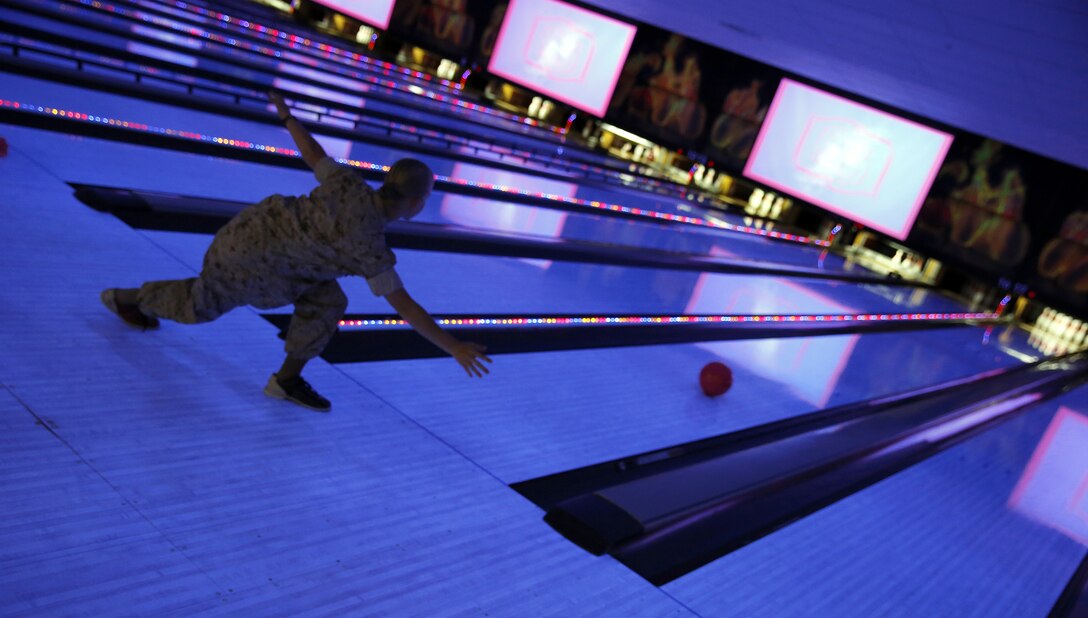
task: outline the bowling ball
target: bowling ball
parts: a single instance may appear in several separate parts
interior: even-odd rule
[[[711,362],[704,366],[701,371],[699,377],[699,382],[703,391],[707,396],[714,397],[719,396],[728,391],[732,384],[733,378],[731,370],[727,366],[720,362]]]

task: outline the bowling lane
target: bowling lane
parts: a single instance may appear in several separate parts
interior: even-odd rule
[[[590,314],[603,315],[670,314],[836,314],[963,311],[962,307],[943,297],[934,296],[908,309],[891,298],[847,283],[812,280],[794,281],[759,275],[713,275],[652,269],[397,249],[398,271],[411,295],[434,314]],[[197,272],[211,236],[196,234],[145,232],[148,238],[169,251]],[[386,301],[373,296],[362,280],[350,277],[341,281],[352,313],[393,313]],[[270,313],[290,313],[289,306]],[[136,285],[136,280],[117,284]]]
[[[498,144],[474,143],[472,139],[450,135],[445,139],[452,139],[474,149],[489,148],[508,160],[519,161],[518,152],[529,157],[526,164],[553,171],[563,169],[596,175],[607,174],[613,183],[662,191],[674,191],[674,185],[648,178],[626,175],[630,164],[618,161],[606,155],[558,143],[551,137],[535,145],[523,141],[524,147],[532,146],[535,154],[504,147]],[[428,122],[434,123],[433,113],[413,112],[403,105],[392,104],[297,83],[287,79],[275,78],[268,85],[324,97],[334,101],[347,102],[356,107],[366,106],[370,110],[383,109],[394,115],[406,115]],[[277,53],[281,60],[295,58],[307,66],[299,66],[277,62],[277,73],[304,75],[317,79],[333,80],[336,84],[344,81],[343,77],[330,76],[322,71],[314,71],[312,59],[296,58],[299,54],[286,50]],[[158,52],[151,46],[126,43],[128,51],[143,52],[150,56],[191,65],[193,59],[176,52]],[[456,106],[456,110],[477,116],[476,120],[485,123],[463,127],[464,135],[481,137],[497,130],[487,125],[491,120],[477,117],[484,113]],[[168,42],[176,43],[186,39],[194,49],[203,48],[207,41],[184,38],[191,32],[188,27],[158,34]],[[382,84],[406,79],[410,82],[400,83],[399,88],[411,90],[410,78],[400,75],[385,75]],[[504,139],[503,131],[491,134],[490,139],[509,144],[519,140]],[[389,123],[372,119],[379,126],[383,135]],[[355,91],[360,85],[348,79],[349,90]],[[155,29],[140,28],[140,33],[147,35]],[[99,35],[87,33],[83,36],[96,40]],[[443,124],[451,127],[447,113]],[[413,129],[411,139],[421,134]],[[234,23],[229,26],[244,30],[240,25]],[[370,87],[363,85],[363,91],[370,91]],[[606,171],[598,165],[603,165],[612,171]],[[256,60],[269,60],[257,55]],[[518,128],[525,127],[524,123],[518,122]],[[121,39],[114,39],[116,47]],[[158,26],[161,20],[157,20],[153,23]],[[337,67],[338,71],[343,72],[343,67]],[[235,72],[227,74],[243,75]]]
[[[240,79],[263,81],[266,88],[277,88],[290,92],[300,92],[359,108],[364,106],[402,116],[406,113],[411,117],[433,123],[435,110],[412,112],[402,104],[366,98],[366,93],[375,91],[376,87],[342,75],[333,75],[309,66],[299,65],[225,46],[217,52],[209,52],[210,42],[188,36],[188,29],[177,32],[121,21],[119,17],[102,15],[83,6],[81,15],[90,20],[113,26],[114,30],[154,38],[167,45],[181,47],[173,50],[161,49],[152,45],[128,41],[124,36],[112,35],[65,23],[51,23],[49,19],[10,10],[0,12],[4,17],[27,24],[166,61],[183,66],[203,68]],[[573,161],[588,152],[549,141],[543,145],[541,164],[571,166],[589,173],[602,174],[606,172]],[[662,186],[658,181],[644,180],[626,174],[629,165],[599,153],[593,153],[596,163],[611,166],[610,178],[619,184]],[[206,53],[218,54],[226,58],[235,58],[243,66],[266,66],[267,72],[263,76],[251,70],[210,59]],[[479,136],[495,129],[485,126],[462,127],[462,134]],[[54,3],[26,0],[29,6],[52,7]],[[297,79],[308,79],[323,83],[328,87],[304,84]],[[67,4],[55,4],[62,9],[75,10]],[[605,200],[609,198],[590,195],[588,199]],[[443,124],[453,129],[447,117]],[[456,110],[466,111],[455,105]]]
[[[452,359],[438,359],[341,364],[337,367],[505,482],[512,483],[731,432],[842,404],[914,389],[992,369],[1017,366],[1021,361],[1003,352],[992,337],[987,343],[982,329],[965,327],[938,331],[738,341],[507,355],[496,356],[491,375],[484,380],[468,379]],[[734,386],[723,397],[710,399],[699,390],[697,378],[701,366],[718,359],[733,368]],[[1012,330],[1007,336],[1023,346],[1026,335]]]
[[[830,273],[864,271],[848,263],[845,258],[810,245],[772,240],[755,234],[731,232],[705,226],[671,225],[601,215],[574,213],[461,195],[436,193],[426,209],[417,217],[418,221],[500,230],[528,235],[581,240],[618,245],[634,246],[665,251],[713,256],[733,260],[821,268]],[[565,195],[572,184],[539,178],[511,179],[503,171],[494,171],[489,175],[496,184],[519,181],[518,188],[556,195]],[[454,170],[454,177],[463,178],[467,172],[457,165]]]
[[[293,147],[290,137],[281,127],[230,118],[210,113],[193,111],[170,105],[148,102],[121,95],[98,92],[48,81],[8,74],[2,76],[5,96],[40,105],[46,105],[101,116],[107,116],[160,128],[196,132],[216,137],[253,142],[285,148]],[[388,162],[408,155],[427,161],[438,174],[472,181],[530,187],[540,184],[559,187],[559,194],[568,197],[579,197],[672,214],[691,215],[691,209],[675,200],[664,199],[633,190],[614,192],[603,190],[590,191],[573,184],[548,185],[547,181],[531,174],[533,169],[546,170],[543,165],[525,164],[528,173],[496,172],[491,168],[431,155],[423,155],[408,149],[394,149],[322,135],[318,136],[332,156],[375,162]],[[444,138],[424,139],[424,143],[431,142],[433,147],[446,148]],[[456,148],[453,153],[475,151]],[[488,180],[493,175],[502,181]]]
[[[1032,410],[811,515],[668,584],[663,589],[700,615],[765,615],[788,616],[843,615],[870,616],[1046,616],[1088,550],[1088,501],[1084,481],[1088,466],[1084,446],[1088,441],[1088,389],[1083,387]]]
[[[314,32],[305,32],[286,15],[245,17],[230,9],[232,16],[191,4],[173,5],[150,0],[118,1],[103,3],[104,7],[114,7],[111,13],[116,14],[127,9],[133,12],[125,15],[159,27],[198,35],[204,38],[228,43],[232,40],[248,49],[259,47],[275,47],[281,50],[282,57],[313,66],[326,68],[333,72],[344,70],[358,71],[387,78],[392,71],[403,81],[452,93],[460,92],[449,81],[430,76],[358,53],[360,45]],[[304,35],[291,34],[292,29]]]
[[[842,272],[846,266],[842,258],[796,243],[777,242],[759,236],[690,225],[667,226],[651,223],[517,206],[493,200],[437,194],[421,220],[479,227],[490,221],[503,230],[549,236],[601,241],[730,258],[826,268],[830,272]],[[205,140],[228,138],[283,148],[294,148],[289,134],[280,127],[219,116],[10,74],[0,74],[1,96],[32,104],[51,106],[165,128],[198,132],[206,136]],[[191,171],[185,176],[161,173],[176,164],[168,162],[147,167],[150,173],[128,174],[134,164],[120,151],[97,139],[102,148],[94,156],[93,174],[110,175],[110,170],[100,169],[115,160],[119,174],[100,184],[253,201],[263,196],[258,190],[248,194],[235,191],[240,179],[255,187],[268,187],[267,193],[301,194],[311,191],[314,182],[311,174],[209,158],[187,159],[183,165]],[[382,163],[410,155],[423,159],[441,175],[476,182],[487,182],[560,197],[576,197],[581,190],[578,184],[504,171],[316,134],[330,156]],[[215,186],[214,192],[200,192],[188,178],[194,174],[217,176],[222,166],[251,168],[254,172],[232,173],[229,184]],[[148,158],[165,160],[173,157],[169,152],[149,150]],[[63,156],[68,150],[52,153],[31,145],[43,157]],[[665,204],[652,198],[638,203],[652,207]],[[92,182],[84,175],[65,178],[73,182]],[[682,204],[673,203],[675,211],[686,215],[681,208]],[[73,171],[81,167],[73,160]]]
[[[314,185],[312,174],[305,171],[277,169],[267,165],[207,157],[88,138],[26,132],[22,140],[26,151],[42,161],[49,160],[62,171],[66,182],[96,184],[253,202],[273,193],[296,195],[307,193]],[[697,228],[697,233],[688,233],[688,226],[654,224],[522,206],[437,193],[419,220],[453,224],[528,235],[579,239],[732,258],[801,265],[816,265],[819,254],[809,247],[781,246],[764,238]],[[724,308],[698,300],[709,296],[709,291],[730,287],[717,275],[701,275],[697,273],[677,273],[671,278],[686,282],[683,287],[691,292],[688,301],[670,301],[670,310],[715,313],[731,309],[733,303]],[[960,307],[950,302],[935,302],[936,295],[911,292],[913,298],[880,305],[878,310],[901,311],[913,308],[937,311],[957,311]],[[257,137],[284,143],[284,133],[273,126]],[[842,272],[842,258],[828,257],[825,267],[830,272]],[[894,287],[881,286],[881,295],[897,295]],[[852,287],[840,286],[838,294],[852,294]],[[870,306],[869,294],[862,294],[861,306]],[[209,115],[210,123],[224,121]],[[396,152],[382,154],[393,160]],[[794,312],[805,312],[803,303]],[[568,268],[558,263],[557,270]],[[331,149],[337,145],[325,142]]]
[[[5,98],[42,106],[46,105],[96,116],[115,118],[126,122],[144,124],[157,129],[167,129],[202,134],[202,141],[221,139],[243,141],[292,150],[296,147],[288,132],[281,126],[237,119],[213,113],[193,110],[178,106],[144,101],[126,96],[91,90],[50,81],[10,74],[0,74],[0,84]],[[412,151],[389,148],[323,135],[318,131],[315,136],[331,156],[343,159],[354,159],[377,163],[389,163],[403,157],[412,156],[426,160],[439,174],[448,175],[453,172],[456,163],[450,160],[432,156],[422,156]],[[271,103],[265,106],[273,114]],[[179,103],[184,103],[184,96],[179,96]]]
[[[335,74],[300,64],[253,53],[190,36],[187,28],[177,32],[127,20],[86,7],[44,0],[18,0],[15,4],[65,14],[77,12],[82,21],[100,26],[100,31],[93,32],[85,28],[11,10],[0,12],[6,19],[166,61],[186,67],[198,67],[241,79],[263,81],[267,88],[275,87],[288,91],[320,90],[328,98],[342,103],[364,99],[369,95],[376,95],[375,104],[381,106],[380,98],[387,99],[387,108],[403,112],[406,106],[420,109],[415,116],[433,122],[435,114],[459,117],[468,122],[461,129],[469,134],[497,132],[494,136],[507,142],[523,144],[554,152],[559,138],[545,136],[523,122],[505,119],[502,113],[409,84],[400,84],[388,77],[378,78],[350,71],[351,76]],[[123,35],[149,37],[161,43],[164,48],[128,40]],[[599,164],[615,165],[606,156],[594,154],[588,158]],[[305,81],[316,82],[325,86],[306,85]],[[345,73],[346,69],[341,68],[334,72]]]
[[[917,290],[904,298],[894,288],[876,285],[864,287],[820,280],[792,281],[772,277],[728,275],[462,255],[398,250],[400,269],[412,291],[432,310],[450,313],[541,312],[590,313],[831,313],[927,311],[961,311],[963,307],[951,299]],[[297,194],[311,189],[314,181],[309,173],[113,142],[9,127],[4,134],[28,156],[64,173],[64,181],[211,196],[251,203],[273,192]],[[345,285],[355,312],[389,312],[384,302],[373,298],[361,282]],[[177,253],[197,271],[208,238],[193,237],[183,241]]]
[[[974,370],[1016,364],[998,345],[999,339],[977,329],[968,328],[894,336],[846,336],[500,356],[493,380],[468,382],[449,359],[366,364],[344,369],[406,412],[420,410],[418,420],[447,439],[490,460],[496,474],[510,482],[729,431],[840,403],[969,374]],[[701,275],[559,263],[543,266],[524,260],[400,251],[400,269],[414,295],[434,312],[649,312],[689,307]],[[848,311],[841,297],[866,290],[844,284],[784,282],[770,277],[731,277],[713,276],[720,284],[702,287],[707,299],[714,288],[735,296],[721,297],[712,305],[740,313],[779,310],[802,313]],[[111,143],[107,149],[91,140],[38,133],[44,153],[63,153],[96,183],[95,170],[118,174],[114,166],[100,164],[112,148],[123,152],[135,165],[162,166],[139,153],[156,150]],[[736,368],[738,386],[722,400],[704,400],[693,381],[701,364],[718,357]],[[148,238],[196,270],[209,238],[187,234],[146,233]],[[347,282],[352,311],[389,311],[382,301],[372,297],[361,282]],[[170,153],[179,164],[168,168],[198,191],[204,181],[209,189],[225,179],[185,174],[185,162],[211,159]],[[448,436],[446,413],[475,419]],[[417,394],[420,375],[440,382],[430,397]],[[870,309],[895,306],[881,295],[869,294]],[[50,168],[75,173],[68,160],[46,159]],[[94,161],[70,145],[79,143],[93,148],[100,158]],[[571,426],[573,445],[559,440]],[[4,132],[22,145],[18,130]],[[392,377],[406,373],[415,377],[398,382]],[[902,367],[902,376],[886,370],[888,366]],[[535,464],[521,463],[525,449]],[[375,388],[369,376],[375,376],[382,388]],[[1024,338],[1014,331],[1007,339]],[[540,388],[543,379],[554,388]]]

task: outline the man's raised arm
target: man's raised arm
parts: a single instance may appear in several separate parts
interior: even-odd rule
[[[322,146],[317,142],[306,128],[292,115],[281,94],[271,90],[267,95],[276,108],[277,113],[292,137],[304,160],[311,169],[315,169],[318,162],[327,156]]]

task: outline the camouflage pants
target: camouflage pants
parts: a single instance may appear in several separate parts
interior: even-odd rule
[[[212,321],[234,308],[254,303],[242,291],[227,289],[221,282],[203,277],[195,278],[146,282],[139,289],[139,307],[143,312],[180,323],[194,324]],[[309,288],[294,300],[294,311],[286,336],[285,350],[292,358],[309,359],[320,354],[336,332],[347,305],[347,299],[337,281],[326,281]]]
[[[317,280],[298,276],[284,276],[283,272],[297,272],[267,253],[252,249],[258,244],[233,231],[229,224],[215,238],[205,257],[201,275],[195,278],[147,282],[142,285],[138,294],[139,307],[143,312],[180,323],[193,324],[211,321],[237,307],[251,305],[261,309],[269,309],[294,304],[294,311],[286,336],[285,351],[294,358],[309,359],[320,354],[334,335],[348,304],[347,298],[336,280]]]

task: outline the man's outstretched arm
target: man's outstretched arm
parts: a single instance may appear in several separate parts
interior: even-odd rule
[[[490,371],[481,361],[492,362],[484,353],[485,347],[475,343],[459,341],[440,328],[433,320],[433,318],[402,288],[384,297],[398,314],[426,339],[454,357],[470,377],[482,377]]]
[[[317,142],[306,128],[292,115],[281,94],[270,90],[268,97],[275,107],[280,118],[291,135],[304,160],[311,169],[315,169],[318,162],[327,156],[322,146]]]

